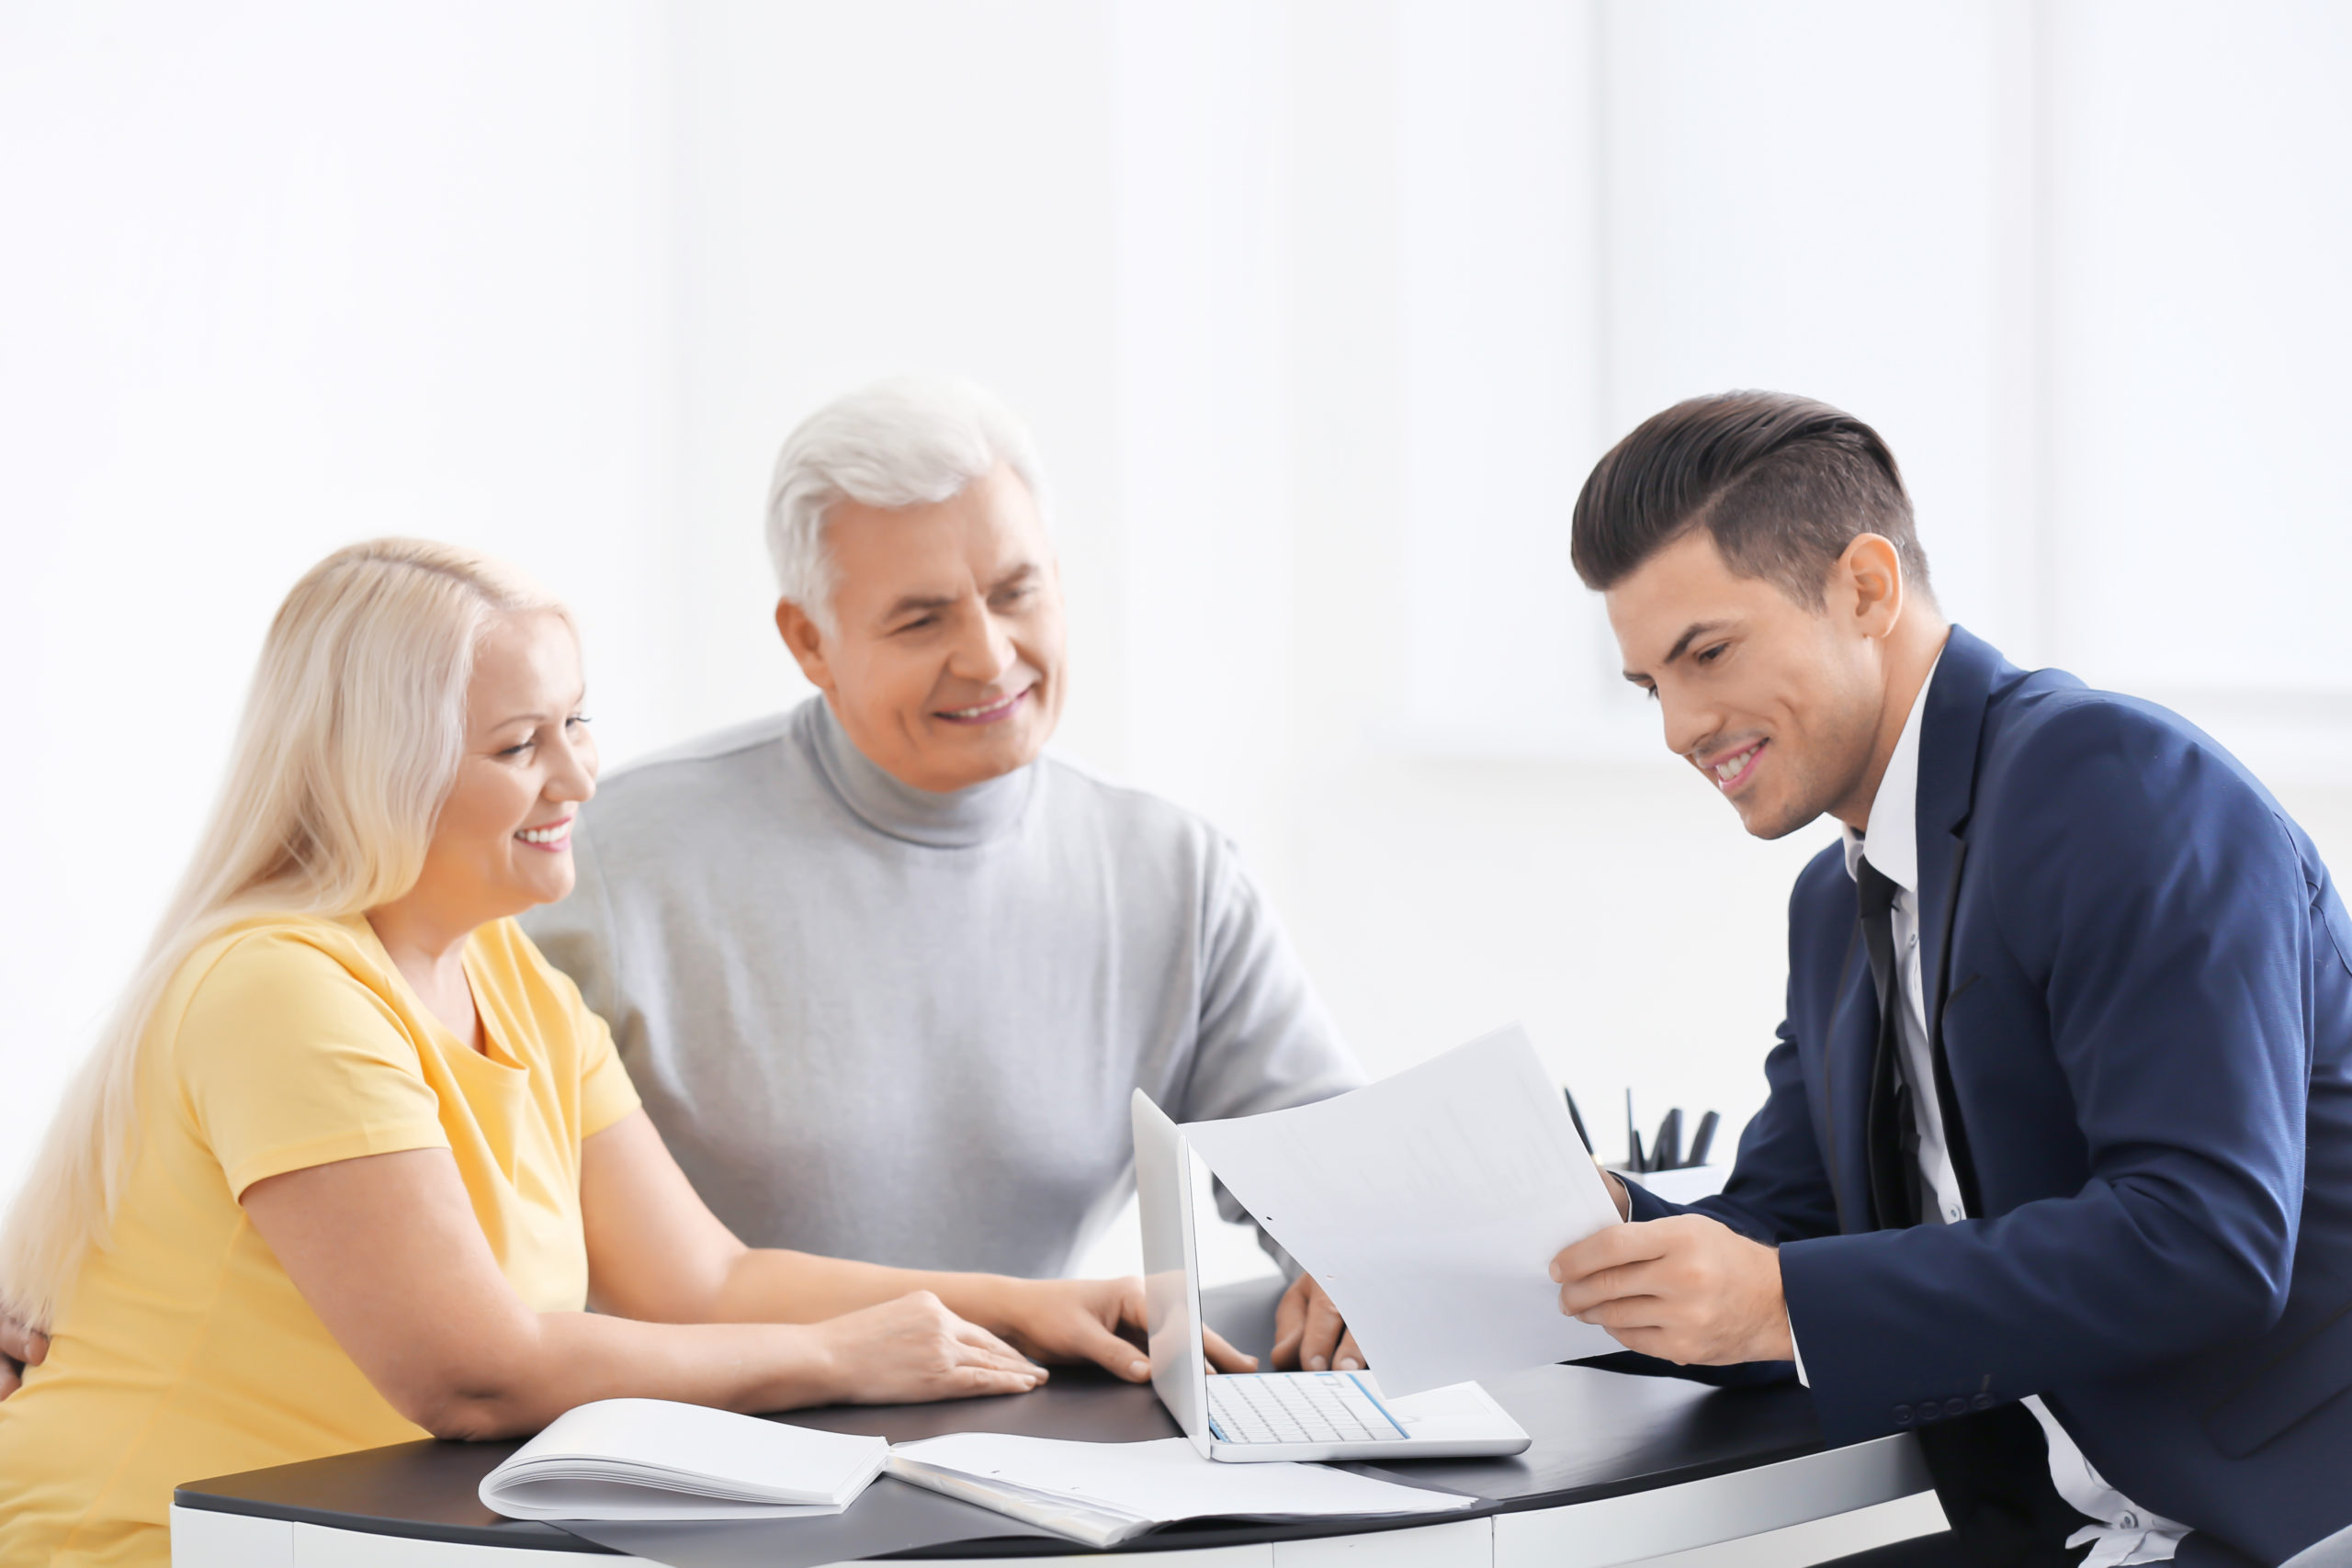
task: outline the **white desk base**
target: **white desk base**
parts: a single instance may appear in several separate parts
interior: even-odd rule
[[[1669,1487],[1569,1505],[1384,1532],[1141,1555],[986,1560],[989,1568],[1066,1568],[1082,1561],[1123,1561],[1151,1568],[1605,1568],[1756,1535],[1915,1495],[1930,1485],[1915,1440],[1904,1434]],[[432,1541],[175,1506],[172,1513],[173,1568],[561,1568],[643,1563],[646,1560]],[[942,1562],[936,1568],[966,1568],[965,1562]]]

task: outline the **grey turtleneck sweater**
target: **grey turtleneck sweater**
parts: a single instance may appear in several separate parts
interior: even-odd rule
[[[1150,795],[1108,784],[1055,758],[951,795],[904,786],[856,751],[820,697],[786,714],[709,737],[616,773],[583,810],[573,838],[579,886],[570,898],[526,917],[526,931],[609,1022],[644,1104],[699,1194],[745,1242],[900,1265],[1048,1276],[1063,1273],[1133,1189],[1128,1096],[1138,1086],[1180,1121],[1243,1115],[1314,1100],[1353,1088],[1362,1077],[1260,894],[1214,829]]]

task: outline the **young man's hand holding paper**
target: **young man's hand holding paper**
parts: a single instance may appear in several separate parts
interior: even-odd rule
[[[1727,1365],[1749,1361],[1791,1359],[1794,1352],[1777,1252],[1702,1214],[1690,1213],[1596,1233],[1563,1251],[1552,1267],[1553,1277],[1562,1281],[1561,1308],[1604,1327],[1625,1348],[1683,1364]]]
[[[1329,1292],[1391,1396],[1621,1348],[1604,1329],[1566,1315],[1549,1267],[1565,1247],[1620,1221],[1618,1211],[1522,1030],[1515,1024],[1366,1089],[1318,1103],[1243,1119],[1187,1125],[1184,1137],[1251,1214]]]

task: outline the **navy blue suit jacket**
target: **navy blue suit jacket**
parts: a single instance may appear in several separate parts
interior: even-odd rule
[[[1972,1217],[1962,1224],[1872,1231],[1863,1128],[1878,1011],[1852,882],[1836,844],[1808,863],[1791,897],[1787,1015],[1767,1063],[1770,1100],[1746,1130],[1727,1188],[1694,1207],[1778,1247],[1786,1299],[1826,1436],[1852,1442],[2040,1393],[2106,1479],[2135,1501],[2270,1563],[2352,1522],[2352,923],[2313,845],[2262,785],[2211,738],[2155,705],[2090,690],[2062,671],[2022,671],[1956,627],[1925,699],[1917,804],[1922,975],[1939,1084]],[[1641,1193],[1635,1219],[1671,1211]]]

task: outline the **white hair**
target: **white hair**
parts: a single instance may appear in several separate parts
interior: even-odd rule
[[[997,397],[973,383],[944,377],[907,376],[883,380],[837,398],[802,422],[785,441],[776,460],[769,492],[764,530],[781,598],[794,602],[829,633],[833,629],[834,564],[824,534],[827,513],[840,501],[889,509],[944,502],[1002,464],[1026,486],[1043,521],[1049,511],[1044,476],[1026,427]]]
[[[514,570],[476,554],[433,542],[391,537],[345,547],[312,569],[290,592],[269,630],[231,758],[228,778],[188,869],[126,992],[72,1081],[0,1234],[0,1311],[35,1327],[51,1327],[90,1249],[109,1246],[118,1206],[141,1145],[137,1089],[146,1032],[177,970],[198,947],[243,919],[277,913],[346,918],[399,897],[417,883],[435,820],[458,769],[474,649],[493,616],[563,608]]]

